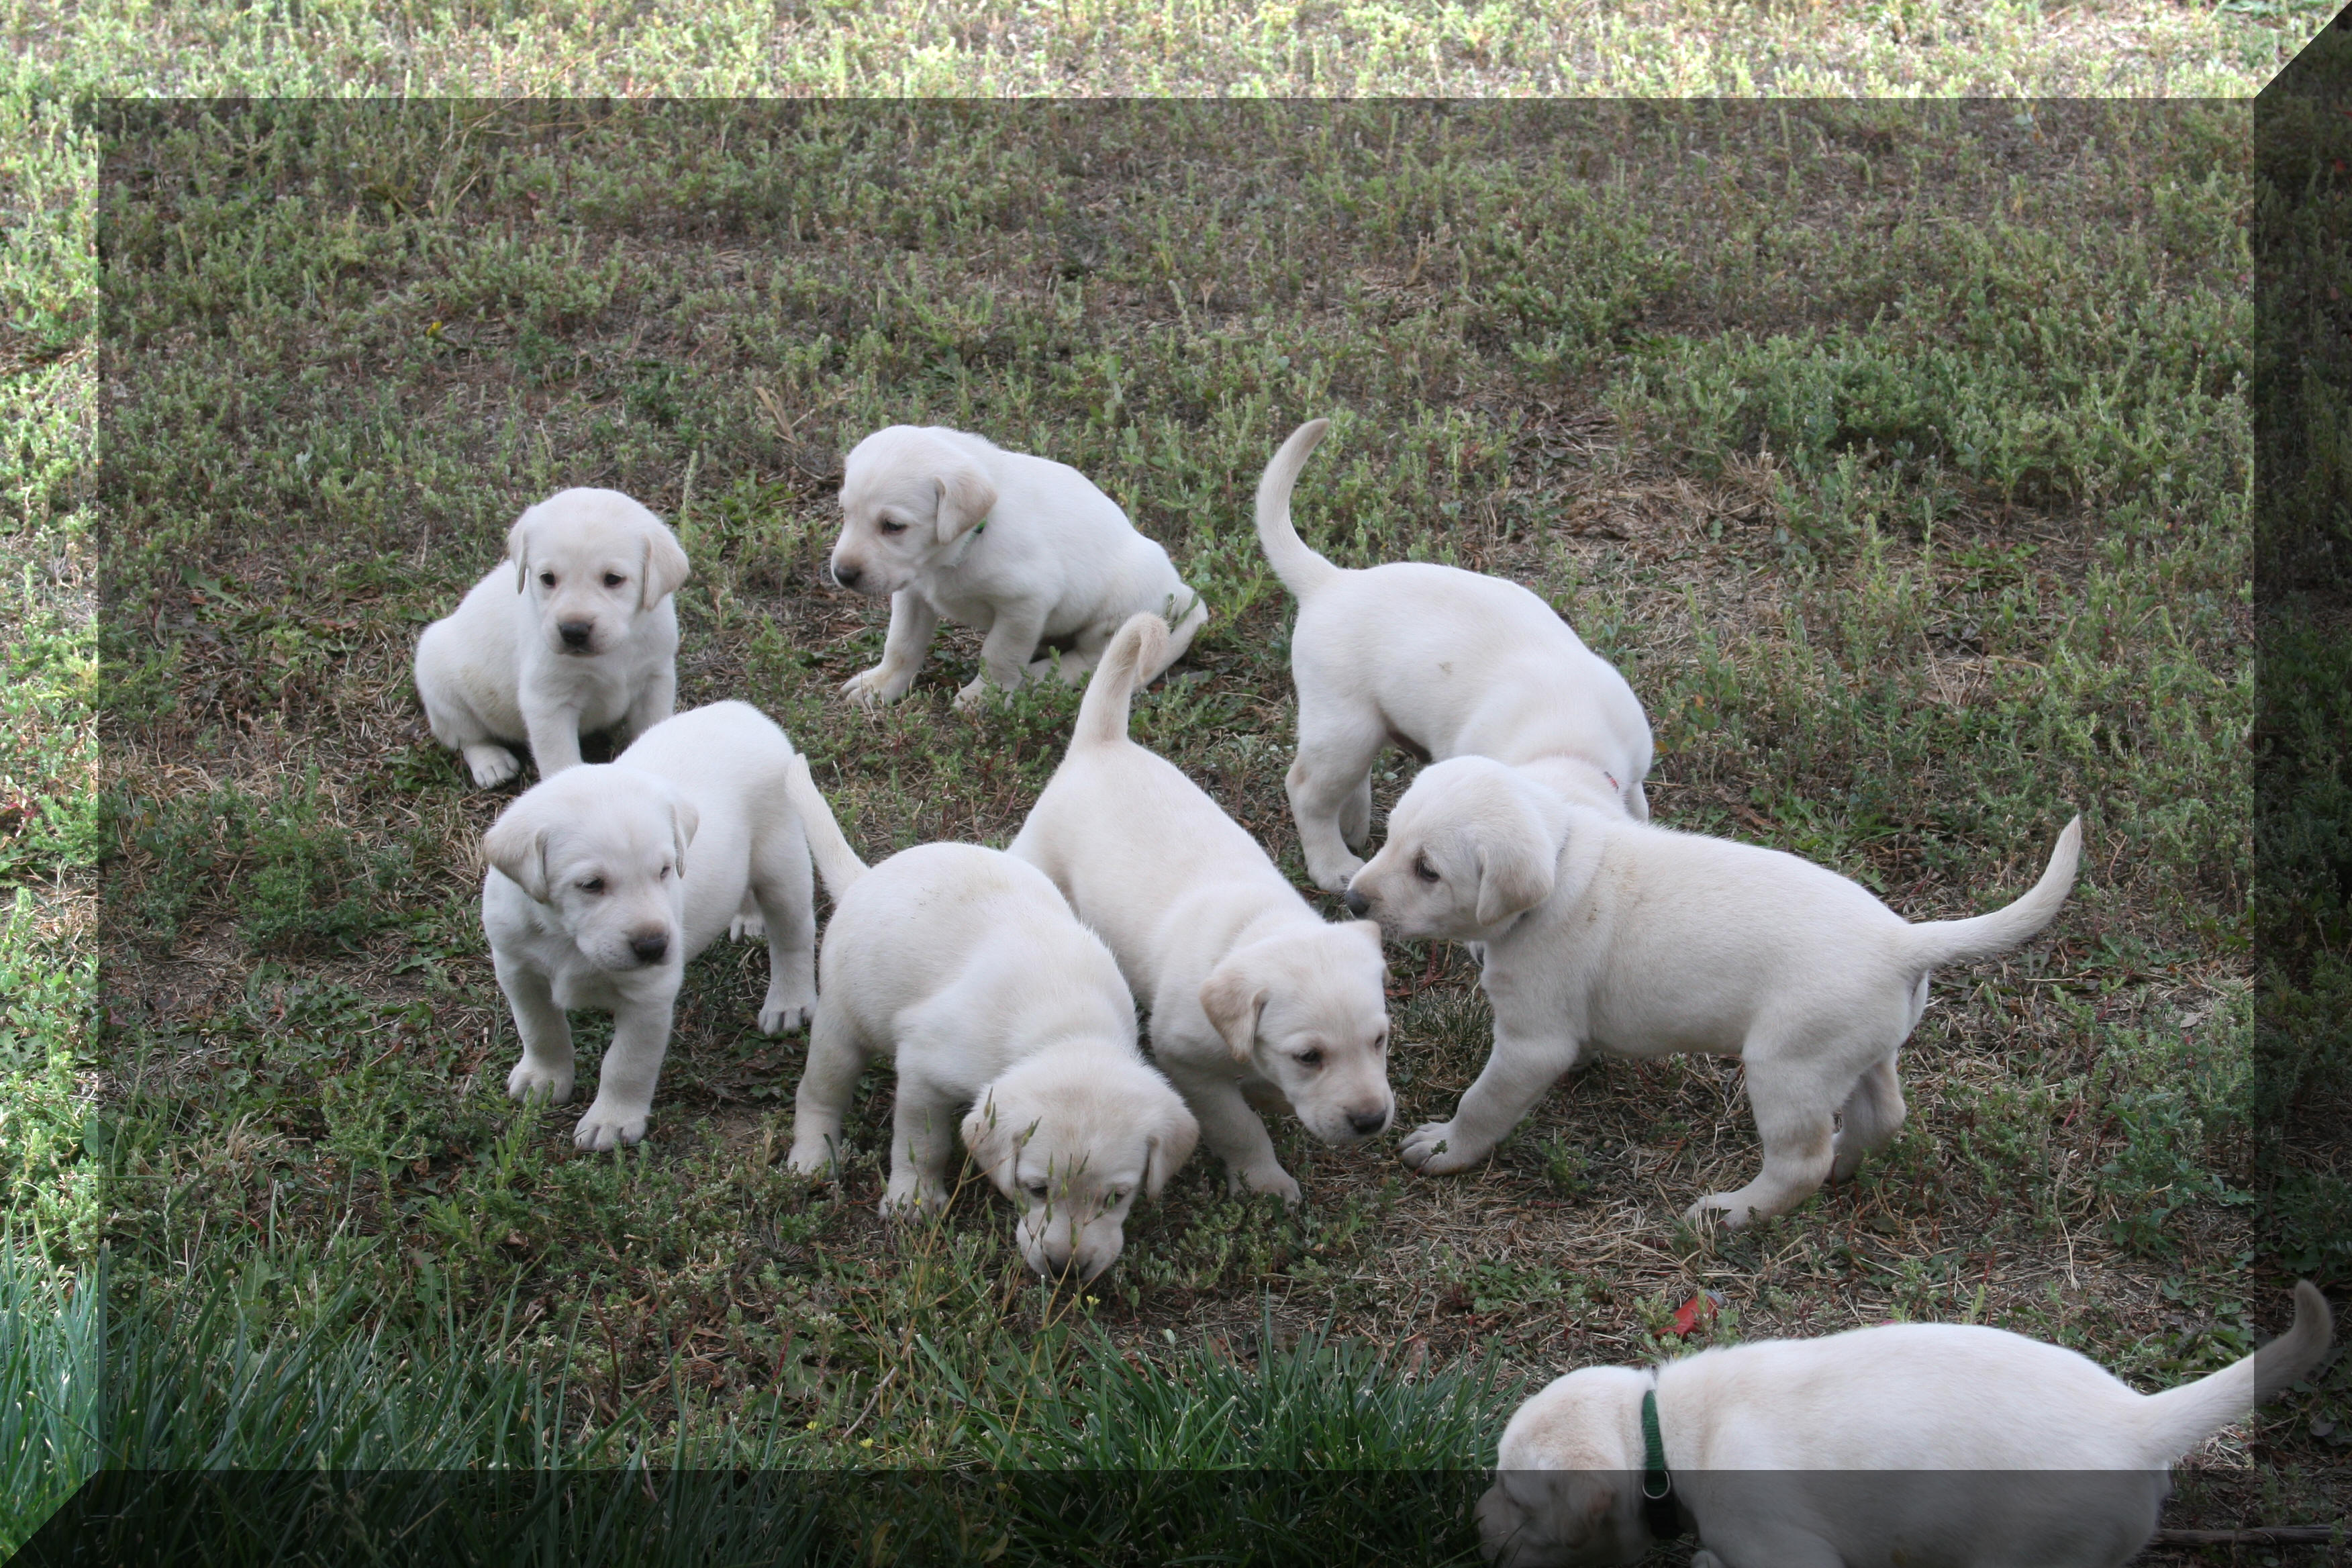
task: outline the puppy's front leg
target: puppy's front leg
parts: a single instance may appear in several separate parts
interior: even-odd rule
[[[1281,1165],[1264,1121],[1249,1105],[1238,1083],[1229,1076],[1188,1069],[1171,1054],[1160,1058],[1161,1066],[1200,1122],[1202,1138],[1225,1165],[1230,1191],[1274,1193],[1294,1206],[1302,1195],[1298,1184]]]
[[[566,1103],[572,1095],[575,1070],[574,1051],[565,1013],[554,1001],[551,981],[544,973],[512,962],[494,950],[494,973],[512,1011],[523,1048],[522,1058],[509,1073],[506,1092],[516,1100],[542,1095],[551,1103]]]
[[[1026,677],[1029,660],[1043,636],[1046,608],[1026,605],[1007,605],[1000,609],[984,639],[982,653],[982,671],[957,693],[955,706],[965,710],[983,699],[991,683],[1008,692],[1020,687]]]
[[[946,1204],[945,1182],[950,1157],[955,1148],[959,1123],[956,1098],[914,1074],[902,1070],[897,1089],[890,1174],[879,1211],[887,1217],[909,1210],[935,1212]]]
[[[575,1129],[575,1146],[600,1152],[643,1139],[657,1078],[667,1052],[679,977],[671,975],[667,984],[646,997],[628,1001],[616,1010],[614,1036],[601,1064],[597,1096]]]
[[[526,703],[523,710],[527,738],[541,780],[583,763],[579,731],[582,710],[577,704],[537,706]]]
[[[762,1032],[773,1036],[799,1028],[808,1021],[815,1005],[814,889],[812,868],[798,826],[793,824],[788,850],[763,854],[747,895],[760,919],[769,949],[771,975],[758,1019]]]
[[[938,611],[913,589],[903,589],[891,596],[891,615],[882,659],[877,665],[852,678],[841,689],[865,708],[897,700],[909,689],[924,660],[939,623]]]
[[[650,728],[672,716],[674,710],[676,682],[674,668],[665,665],[649,677],[635,695],[624,718],[625,734],[614,738],[615,752],[627,741],[641,736]]]
[[[1485,1160],[1559,1079],[1577,1063],[1580,1043],[1564,1029],[1516,1020],[1497,1005],[1493,1049],[1482,1072],[1462,1099],[1452,1121],[1422,1125],[1406,1138],[1399,1152],[1403,1163],[1424,1175],[1454,1174]]]

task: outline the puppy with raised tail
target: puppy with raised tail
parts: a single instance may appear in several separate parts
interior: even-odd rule
[[[1292,637],[1292,664],[1299,707],[1297,754],[1285,781],[1310,877],[1320,888],[1339,892],[1358,870],[1370,831],[1371,763],[1391,742],[1428,762],[1471,754],[1494,758],[1572,800],[1646,820],[1643,782],[1652,761],[1652,735],[1641,705],[1621,673],[1591,651],[1541,597],[1509,581],[1439,564],[1393,562],[1364,570],[1341,569],[1303,543],[1290,519],[1290,499],[1298,472],[1329,426],[1321,418],[1298,427],[1268,464],[1256,492],[1255,521],[1262,549],[1300,606]]]
[[[802,826],[786,793],[786,769],[796,757],[783,731],[753,707],[730,700],[688,711],[652,727],[610,764],[580,764],[539,784],[509,805],[486,836],[482,917],[499,982],[513,1011],[524,1054],[507,1081],[509,1096],[568,1100],[574,1082],[574,1053],[565,1010],[588,1007],[614,1014],[614,1032],[602,1061],[597,1095],[574,1131],[579,1147],[602,1151],[644,1137],[685,964],[726,930],[740,907],[755,907],[763,921],[772,970],[758,1024],[771,1036],[802,1026],[814,1003],[813,873]]]
[[[1720,1212],[1729,1226],[1783,1213],[1892,1140],[1906,1116],[1895,1057],[1923,1012],[1934,967],[2000,954],[2033,936],[2057,914],[2074,879],[2082,840],[2079,816],[2063,831],[2042,880],[2007,909],[1974,919],[1907,923],[1857,883],[1787,853],[1634,823],[1620,813],[1570,803],[1495,760],[1464,756],[1424,768],[1396,805],[1383,847],[1351,880],[1346,902],[1394,937],[1483,943],[1482,982],[1495,1017],[1492,1055],[1449,1121],[1418,1127],[1400,1151],[1405,1163],[1429,1175],[1458,1172],[1486,1158],[1544,1093],[1590,1049],[1643,1058],[1693,1052],[1740,1057],[1764,1153],[1762,1173],[1743,1189],[1702,1197],[1688,1213]]]
[[[1246,1096],[1254,1092],[1285,1100],[1317,1138],[1337,1144],[1357,1143],[1386,1129],[1394,1105],[1386,1077],[1385,973],[1378,928],[1369,921],[1328,924],[1308,906],[1255,842],[1177,768],[1128,738],[1129,706],[1141,671],[1158,667],[1169,632],[1156,615],[1131,618],[1110,643],[1086,693],[1067,752],[1009,851],[1041,868],[1110,948],[1136,998],[1150,1007],[1152,1055],[1191,1105],[1235,1190],[1279,1193],[1289,1203],[1300,1195]]]
[[[510,746],[527,741],[542,780],[581,763],[580,736],[620,726],[627,735],[640,735],[672,714],[678,632],[672,595],[689,576],[688,561],[671,531],[636,500],[611,489],[572,488],[528,509],[509,531],[505,561],[477,583],[453,614],[427,627],[418,642],[414,675],[435,739],[462,753],[478,787],[494,787],[515,776],[520,766]]]
[[[2301,1281],[2289,1332],[2221,1371],[2164,1393],[2143,1396],[2077,1352],[1990,1327],[1905,1322],[1811,1340],[1767,1342],[1705,1351],[1654,1369],[1584,1368],[1557,1380],[1516,1412],[1500,1440],[1497,1478],[1475,1510],[1484,1555],[1499,1568],[1605,1568],[1639,1560],[1659,1536],[1691,1528],[1702,1542],[1694,1568],[2120,1568],[2155,1532],[2171,1464],[2318,1365],[2330,1343],[2330,1313],[2319,1290]]]
[[[906,849],[868,870],[850,848],[803,763],[793,770],[790,789],[835,909],[823,942],[822,987],[796,1106],[789,1168],[815,1176],[836,1163],[845,1109],[866,1063],[876,1055],[894,1058],[898,1083],[885,1215],[943,1206],[956,1127],[976,1163],[1021,1214],[1015,1237],[1027,1264],[1044,1278],[1093,1279],[1120,1254],[1125,1219],[1139,1194],[1156,1196],[1196,1145],[1199,1127],[1177,1093],[1140,1056],[1134,1009],[1109,951],[1076,920],[1048,879],[1021,859],[977,846],[939,843]]]
[[[1074,684],[1092,668],[1113,633],[1131,615],[1149,610],[1177,619],[1176,631],[1147,681],[1181,656],[1209,614],[1200,597],[1180,579],[1162,547],[1138,532],[1119,507],[1076,469],[1041,458],[1004,451],[980,437],[940,427],[891,426],[866,437],[847,457],[841,492],[845,523],[831,557],[832,574],[843,586],[892,602],[882,661],[846,682],[843,690],[863,704],[895,701],[911,687],[940,619],[983,630],[982,670],[955,696],[959,709],[978,701],[992,683],[1003,691],[1053,673]]]

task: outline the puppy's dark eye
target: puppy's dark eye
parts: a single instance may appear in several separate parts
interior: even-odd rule
[[[1295,1059],[1302,1066],[1308,1068],[1319,1068],[1324,1063],[1324,1052],[1319,1048],[1311,1048],[1297,1054]]]
[[[1442,879],[1440,874],[1429,861],[1425,853],[1417,856],[1413,865],[1413,871],[1422,881],[1433,883]]]
[[[625,578],[619,574],[608,572],[604,576],[604,585],[609,588],[616,587],[625,582]]]
[[[1050,1195],[1048,1184],[1042,1182],[1029,1184],[1026,1189],[1030,1195],[1041,1201],[1046,1200]]]
[[[581,890],[593,894],[600,894],[605,890],[605,880],[600,877],[586,879],[579,884]]]
[[[1114,1207],[1126,1201],[1129,1194],[1125,1190],[1118,1190],[1106,1194],[1106,1205]]]
[[[673,868],[667,864],[660,868],[659,877],[666,879],[672,875]]]
[[[881,532],[887,535],[896,535],[905,532],[907,525],[899,521],[885,520],[878,524]]]
[[[550,571],[540,574],[540,580],[543,585],[553,587],[557,581],[555,574]]]

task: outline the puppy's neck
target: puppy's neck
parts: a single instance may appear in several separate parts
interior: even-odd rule
[[[1573,803],[1623,814],[1625,807],[1624,782],[1589,760],[1566,754],[1555,754],[1524,761],[1512,765],[1524,776]]]

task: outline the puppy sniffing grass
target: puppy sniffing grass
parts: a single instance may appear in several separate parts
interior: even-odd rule
[[[509,1096],[570,1099],[575,1059],[565,1010],[584,1007],[613,1012],[616,1027],[601,1066],[597,1095],[574,1132],[580,1148],[604,1150],[644,1137],[686,963],[709,945],[748,902],[761,913],[772,970],[758,1023],[771,1036],[801,1026],[814,1005],[814,889],[807,844],[784,787],[793,752],[782,731],[749,704],[722,701],[656,724],[610,764],[581,764],[533,786],[506,809],[486,835],[482,917],[499,982],[513,1011],[524,1054],[508,1079]]]
[[[1386,1077],[1388,1026],[1379,929],[1369,921],[1328,924],[1311,910],[1254,839],[1177,768],[1128,738],[1129,705],[1142,671],[1160,667],[1169,632],[1155,614],[1132,617],[1109,644],[1084,698],[1066,754],[1009,850],[1045,870],[1083,920],[1107,941],[1137,999],[1150,1005],[1152,1054],[1196,1113],[1234,1189],[1278,1193],[1288,1203],[1301,1195],[1245,1095],[1269,1090],[1325,1142],[1355,1144],[1386,1129],[1394,1105]]]
[[[866,437],[847,457],[841,488],[844,524],[831,558],[832,574],[844,587],[892,601],[883,660],[845,683],[843,690],[863,704],[895,701],[911,687],[940,618],[983,630],[982,671],[956,694],[958,708],[978,702],[992,682],[1003,691],[1055,672],[1073,684],[1093,667],[1117,627],[1136,612],[1153,611],[1177,617],[1176,630],[1146,682],[1181,655],[1209,614],[1198,595],[1180,579],[1162,547],[1138,532],[1119,507],[1076,469],[1044,458],[1005,451],[979,437],[945,428],[892,426]]]
[[[1140,1056],[1134,1009],[1112,956],[1038,870],[1003,852],[945,842],[909,848],[869,869],[855,856],[802,763],[789,786],[835,908],[823,943],[823,984],[796,1106],[789,1169],[815,1176],[835,1164],[845,1109],[866,1063],[878,1054],[893,1057],[898,1082],[885,1215],[943,1206],[954,1127],[977,1163],[1021,1214],[1015,1237],[1026,1263],[1042,1277],[1094,1279],[1120,1254],[1124,1220],[1139,1193],[1155,1196],[1194,1149],[1200,1128],[1180,1097]]]
[[[1500,1440],[1497,1478],[1476,1509],[1483,1552],[1497,1568],[1602,1568],[1640,1559],[1660,1533],[1692,1527],[1703,1544],[1693,1568],[1884,1568],[1932,1563],[1947,1568],[2118,1568],[2154,1533],[2172,1463],[2317,1365],[2331,1341],[2330,1313],[2318,1289],[2299,1282],[2290,1331],[2219,1373],[2158,1394],[2141,1395],[2078,1352],[1985,1326],[1899,1323],[1806,1341],[1766,1342],[1704,1352],[1655,1368],[1588,1367],[1558,1379],[1516,1412]]]
[[[1300,605],[1292,638],[1292,663],[1299,706],[1298,750],[1286,782],[1310,877],[1328,891],[1342,890],[1362,863],[1355,852],[1369,842],[1371,764],[1384,745],[1395,743],[1426,760],[1474,754],[1496,758],[1571,799],[1647,818],[1643,783],[1652,761],[1652,736],[1640,703],[1621,674],[1591,652],[1551,608],[1529,590],[1506,580],[1433,563],[1391,563],[1365,570],[1341,569],[1304,544],[1290,520],[1289,503],[1297,473],[1329,426],[1319,418],[1297,429],[1272,458],[1256,490],[1255,521],[1263,550]]]
[[[542,779],[581,763],[580,735],[618,726],[637,736],[671,716],[678,632],[672,595],[689,575],[688,558],[668,528],[642,505],[616,490],[572,488],[528,509],[509,531],[505,561],[478,582],[453,614],[427,627],[417,643],[414,675],[435,739],[462,752],[478,787],[494,787],[515,776],[520,765],[509,746],[527,741]]]
[[[1746,1188],[1700,1198],[1688,1214],[1720,1213],[1731,1226],[1784,1212],[1893,1139],[1906,1113],[1895,1072],[1896,1053],[1922,1015],[1935,966],[1998,954],[2029,939],[2056,916],[2074,879],[2082,840],[2079,816],[2063,829],[2042,880],[2010,907],[1977,919],[1907,923],[1854,881],[1780,851],[1659,828],[1566,799],[1492,759],[1465,756],[1424,768],[1396,805],[1383,848],[1352,878],[1346,901],[1397,939],[1448,939],[1484,944],[1481,984],[1493,1005],[1494,1050],[1450,1121],[1416,1128],[1400,1151],[1405,1163],[1429,1175],[1458,1172],[1486,1158],[1544,1093],[1590,1049],[1639,1058],[1697,1052],[1740,1057],[1764,1152],[1763,1170]]]

